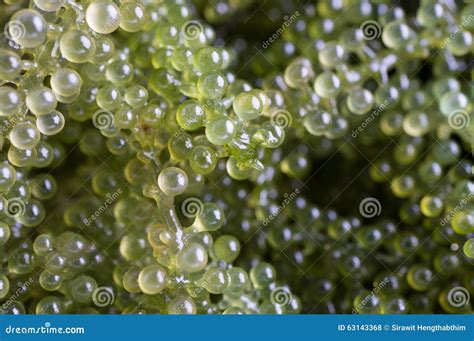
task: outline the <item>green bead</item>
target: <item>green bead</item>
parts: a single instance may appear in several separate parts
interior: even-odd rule
[[[462,31],[456,33],[449,41],[446,46],[452,53],[453,55],[458,56],[463,56],[471,52],[472,52],[472,48],[473,42],[472,33],[467,31]]]
[[[336,97],[342,89],[340,79],[333,72],[326,71],[317,76],[314,84],[314,88],[317,94],[322,97],[328,99]]]
[[[21,65],[21,58],[14,52],[4,49],[0,49],[0,78],[5,80],[10,81],[16,78],[20,73],[22,68]]]
[[[474,209],[465,209],[455,213],[451,221],[451,225],[454,231],[459,234],[464,235],[474,232]]]
[[[83,31],[77,29],[73,29],[64,33],[61,37],[59,44],[60,50],[64,58],[71,62],[76,63],[84,63],[90,61],[94,55],[95,51],[95,44],[90,35]]]
[[[187,175],[184,171],[179,168],[175,167],[168,167],[161,171],[158,178],[158,184],[161,190],[167,195],[173,197],[181,194],[185,192],[187,188],[188,184],[188,179]]]
[[[20,167],[24,167],[31,166],[35,163],[37,156],[37,150],[33,149],[19,149],[11,145],[8,151],[8,160],[13,166]]]
[[[298,89],[299,88],[307,85],[310,80],[314,77],[314,72],[310,60],[306,58],[297,58],[289,64],[285,70],[284,77],[285,83],[292,88]]]
[[[45,256],[50,253],[53,249],[54,242],[53,238],[49,235],[45,234],[42,234],[35,238],[35,239],[33,243],[33,249],[35,253],[39,256]]]
[[[39,8],[44,11],[51,12],[53,12],[57,10],[64,4],[64,0],[34,0],[34,4]]]
[[[63,282],[61,276],[58,274],[46,270],[40,273],[39,282],[42,288],[47,291],[54,291],[58,290],[61,286]]]
[[[57,105],[57,100],[55,95],[51,89],[47,87],[42,86],[27,92],[26,99],[26,104],[29,110],[34,114],[38,116],[49,113],[55,109]]]
[[[204,146],[197,146],[190,152],[189,159],[190,165],[193,171],[199,174],[207,175],[211,173],[215,168],[217,164],[217,156],[215,152],[212,148]]]
[[[371,110],[374,103],[374,98],[371,92],[365,89],[358,89],[350,93],[347,100],[347,104],[350,111],[355,114],[360,115],[365,114]]]
[[[203,73],[198,79],[197,88],[199,92],[204,98],[214,100],[220,98],[225,94],[227,87],[227,80],[220,72],[212,71],[211,72]]]
[[[90,3],[86,11],[86,21],[90,28],[96,32],[102,34],[107,34],[111,33],[116,30],[119,26],[120,22],[120,11],[117,5],[111,1],[97,1],[97,0]]]
[[[0,274],[0,299],[2,299],[6,297],[10,289],[10,283],[8,277],[2,274]]]
[[[58,68],[52,75],[50,80],[52,89],[54,93],[63,96],[71,96],[77,94],[80,90],[82,85],[82,81],[81,77],[78,72],[72,69],[68,68]]]
[[[324,45],[319,54],[319,60],[324,67],[329,68],[339,65],[343,63],[347,57],[345,50],[343,46],[335,42],[329,42]]]
[[[208,255],[206,249],[201,245],[194,242],[190,242],[177,254],[176,263],[179,269],[185,272],[191,273],[198,272],[202,270],[206,267],[208,260]]]
[[[193,58],[193,63],[195,68],[201,72],[205,72],[216,71],[220,70],[222,66],[222,60],[220,52],[216,48],[210,47],[205,47],[201,49],[194,53]]]
[[[126,260],[131,261],[137,261],[141,259],[144,255],[146,251],[145,246],[146,248],[146,243],[145,239],[136,237],[132,235],[126,235],[122,237],[120,242],[119,249],[120,253]]]
[[[237,129],[236,125],[233,120],[225,116],[212,119],[207,123],[205,133],[207,138],[212,144],[217,145],[222,145],[229,144],[237,133]]]
[[[332,116],[328,113],[324,111],[315,111],[317,112],[307,114],[304,119],[304,126],[309,133],[316,136],[320,136],[324,134],[328,131],[330,126],[332,122]]]
[[[0,116],[6,117],[11,116],[19,112],[22,105],[22,100],[19,92],[13,88],[8,86],[0,86]]]
[[[66,312],[65,306],[63,300],[57,297],[53,296],[46,296],[39,301],[36,306],[35,311],[36,314],[48,314],[46,315],[53,314],[65,314]]]
[[[353,303],[354,308],[353,309],[356,313],[365,314],[380,314],[380,299],[378,296],[371,292],[364,290],[355,297]]]
[[[467,110],[469,105],[469,101],[465,94],[461,92],[448,92],[442,96],[439,102],[439,106],[441,111],[444,115],[448,116],[457,110]]]
[[[168,306],[167,310],[168,314],[195,314],[196,312],[196,306],[194,302],[191,298],[182,296],[178,296],[170,301],[168,304]]]
[[[251,120],[257,118],[262,112],[263,108],[263,104],[261,99],[258,93],[254,91],[244,92],[236,96],[233,103],[233,109],[236,114],[242,119],[247,120]]]
[[[191,131],[195,130],[203,126],[205,122],[206,118],[204,109],[198,101],[189,100],[182,103],[178,108],[176,114],[176,120],[180,127],[186,130]]]
[[[227,287],[226,291],[233,294],[238,294],[242,292],[247,289],[250,285],[250,280],[247,272],[242,269],[237,267],[234,267],[226,271],[229,278],[229,283]]]
[[[229,278],[227,272],[223,269],[218,268],[214,267],[210,267],[206,272],[203,277],[199,279],[197,283],[204,288],[211,294],[221,294],[225,291],[227,287],[229,282]]]
[[[132,267],[128,271],[127,270],[123,276],[123,285],[124,289],[130,293],[140,293],[141,289],[138,282],[140,271],[137,267]]]
[[[58,134],[65,126],[65,119],[62,113],[55,110],[51,112],[40,116],[36,119],[36,126],[39,132],[44,135],[50,136]]]
[[[388,47],[392,49],[398,49],[408,44],[414,36],[414,32],[407,24],[402,21],[392,21],[385,26],[383,30],[382,36],[382,40],[384,44]]]
[[[415,290],[420,291],[424,291],[428,289],[432,281],[434,276],[433,272],[429,268],[422,266],[418,265],[411,267],[407,274],[407,281],[410,286]]]
[[[426,113],[422,112],[411,112],[404,118],[403,125],[404,130],[408,135],[416,137],[425,135],[431,129],[431,125],[430,118]]]
[[[23,122],[15,125],[10,132],[9,137],[11,142],[16,148],[21,149],[31,149],[35,147],[38,143],[40,139],[40,134],[35,125],[29,122]]]
[[[222,235],[215,241],[214,246],[214,252],[218,259],[222,260],[228,263],[232,263],[238,256],[240,252],[240,243],[238,239],[232,236],[228,235]]]
[[[439,216],[442,212],[444,207],[442,199],[436,196],[435,196],[428,195],[423,197],[420,203],[420,208],[423,214],[426,216],[431,218]]]
[[[92,277],[84,275],[79,275],[70,283],[69,288],[71,294],[74,299],[75,300],[81,303],[87,303],[91,302],[93,293],[97,288],[97,283]]]
[[[148,295],[155,295],[159,293],[165,289],[167,285],[167,274],[164,268],[158,265],[149,265],[140,271],[138,279],[138,283],[142,292]]]
[[[196,228],[200,231],[214,231],[220,229],[223,225],[225,221],[225,215],[222,209],[213,203],[204,203],[199,215],[197,216],[194,224]]]
[[[25,48],[33,48],[42,44],[46,39],[47,29],[47,22],[41,14],[35,10],[29,9],[21,9],[11,16],[9,23],[5,27],[5,32],[7,36],[18,44]]]
[[[114,110],[119,108],[122,98],[120,90],[112,85],[106,85],[99,90],[97,94],[96,100],[99,107],[105,110]]]
[[[261,288],[268,287],[272,283],[273,283],[276,277],[276,271],[272,265],[267,263],[262,262],[253,267],[250,272],[250,278],[254,286]]]
[[[106,70],[106,78],[115,85],[119,86],[123,86],[128,84],[132,81],[134,74],[134,67],[130,62],[121,60],[117,60],[107,65]]]
[[[136,108],[141,107],[147,104],[147,103],[149,96],[148,90],[144,87],[140,85],[134,85],[126,89],[125,95],[125,99],[128,105],[129,104],[131,107]]]
[[[472,239],[467,240],[464,245],[463,247],[463,251],[466,256],[472,259],[474,259],[474,238],[470,238]]]
[[[141,30],[145,27],[147,19],[145,7],[140,3],[129,2],[125,2],[120,5],[120,28],[128,32],[136,32]]]
[[[5,192],[6,192],[15,184],[16,180],[16,173],[15,168],[11,166],[8,162],[5,162],[0,164],[0,192],[4,193]]]
[[[6,245],[6,244],[10,238],[11,233],[10,228],[8,225],[2,222],[0,222],[0,246],[2,246]]]
[[[381,301],[381,313],[384,314],[404,314],[408,313],[409,309],[408,303],[404,298],[400,297],[394,297],[392,298],[388,298]]]
[[[235,158],[229,157],[226,163],[226,169],[228,174],[234,179],[238,180],[242,180],[246,179],[250,177],[252,172],[252,168],[239,165],[237,160]]]

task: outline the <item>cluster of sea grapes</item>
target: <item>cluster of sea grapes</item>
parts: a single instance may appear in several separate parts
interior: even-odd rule
[[[302,6],[299,1],[259,1],[112,0],[8,0],[1,6],[0,23],[5,29],[0,39],[0,310],[4,313],[90,313],[233,314],[321,312],[393,313],[472,312],[469,296],[474,293],[474,187],[473,174],[474,122],[469,69],[473,53],[474,4],[458,5],[452,0],[423,0],[418,8],[403,8],[388,1],[318,1]],[[251,33],[263,27],[265,35],[278,37],[267,44],[254,46]]]

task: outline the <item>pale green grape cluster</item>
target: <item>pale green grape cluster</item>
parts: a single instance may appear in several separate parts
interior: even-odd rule
[[[472,5],[453,7],[444,2],[424,0],[415,11],[374,1],[356,0],[351,5],[325,0],[303,6],[298,2],[263,4],[262,14],[255,12],[256,0],[221,1],[219,8],[202,1],[86,0],[5,1],[0,17],[6,33],[0,42],[0,260],[0,312],[5,313],[239,314],[278,313],[392,313],[471,312],[471,305],[450,306],[449,288],[459,284],[474,292],[471,275],[474,253],[474,186],[472,169],[473,103],[464,71],[473,47]],[[286,18],[275,42],[251,55],[253,37],[242,29],[242,38],[224,43],[227,25],[244,12],[250,20],[240,26],[275,34],[264,12]],[[367,217],[360,209],[361,195],[385,197],[376,216]],[[364,26],[375,23],[375,36]],[[292,9],[290,17],[281,8]]]

